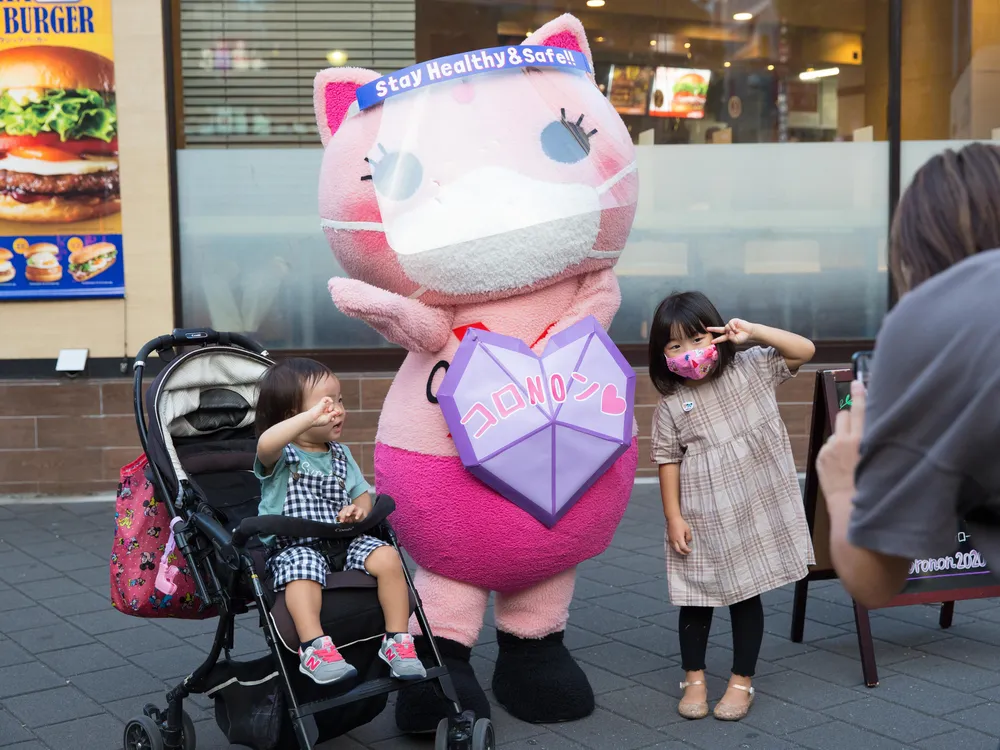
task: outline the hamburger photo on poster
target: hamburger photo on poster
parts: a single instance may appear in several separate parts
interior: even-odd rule
[[[120,213],[117,128],[113,61],[95,52],[65,46],[37,45],[0,49],[0,220],[41,225],[60,225],[94,219]]]
[[[710,79],[712,71],[683,68],[658,67],[654,77],[650,107],[650,115],[664,117],[672,117],[688,119],[700,119],[704,117]]]

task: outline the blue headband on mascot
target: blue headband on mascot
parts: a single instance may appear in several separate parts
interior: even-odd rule
[[[410,66],[382,77],[358,88],[356,95],[359,109],[363,110],[379,104],[391,97],[431,85],[482,73],[511,69],[531,67],[552,67],[588,73],[593,72],[584,54],[577,51],[556,47],[529,45],[517,45],[506,47],[497,47],[443,57]]]

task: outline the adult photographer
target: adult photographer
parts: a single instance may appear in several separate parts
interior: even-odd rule
[[[838,413],[834,433],[818,455],[817,468],[830,516],[832,561],[846,590],[862,605],[872,608],[884,605],[903,588],[912,559],[953,555],[959,523],[964,518],[977,549],[989,560],[1000,562],[1000,249],[1000,147],[977,143],[933,157],[920,169],[899,204],[890,237],[890,272],[903,297],[885,319],[877,340],[867,395],[860,382],[852,384],[852,408]]]

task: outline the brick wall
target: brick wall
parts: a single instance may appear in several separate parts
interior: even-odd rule
[[[77,494],[114,490],[120,467],[137,457],[139,449],[133,414],[131,380],[46,381],[8,381],[0,383],[0,494],[16,493]],[[373,477],[373,446],[380,409],[392,378],[388,373],[342,377],[343,396],[349,413],[343,437],[369,479]],[[799,470],[804,470],[815,372],[806,371],[779,389],[779,401]],[[640,476],[655,476],[655,468],[648,462],[650,425],[658,396],[643,371],[638,375],[636,415],[640,430]]]

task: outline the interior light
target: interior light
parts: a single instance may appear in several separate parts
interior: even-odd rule
[[[532,30],[528,30],[525,35],[525,37],[529,37],[533,32]]]
[[[338,67],[343,66],[347,63],[349,55],[346,51],[337,49],[329,52],[326,56],[327,61],[333,66]]]
[[[728,61],[725,61],[724,63],[724,67],[729,68],[731,65],[732,64]]]
[[[773,71],[775,67],[773,64],[772,65],[768,65],[767,68],[768,71]]]
[[[740,21],[748,21],[753,18],[753,14],[749,12],[738,12],[733,15],[733,20]]]
[[[655,39],[651,39],[649,43],[651,47],[652,46],[656,46],[657,45],[657,41]]]
[[[691,43],[689,42],[685,42],[684,44],[684,48],[686,49],[690,49],[691,47]]]
[[[840,71],[838,67],[823,69],[818,70],[810,69],[799,74],[800,80],[810,80],[838,75]]]
[[[587,0],[586,6],[593,8],[599,8],[605,6],[605,0]]]

